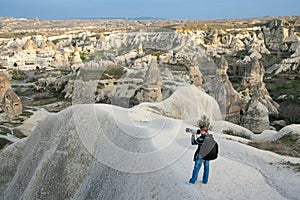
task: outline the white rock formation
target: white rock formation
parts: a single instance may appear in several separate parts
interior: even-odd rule
[[[201,196],[208,199],[238,199],[242,196],[247,199],[253,200],[259,197],[265,199],[297,199],[299,192],[298,188],[300,175],[289,168],[283,167],[282,162],[300,163],[300,160],[277,155],[270,152],[263,151],[232,141],[225,140],[218,133],[213,133],[220,146],[220,157],[211,163],[211,170],[208,187],[200,185],[186,185],[185,183],[191,175],[193,165],[192,156],[196,147],[190,147],[190,134],[185,133],[185,128],[190,126],[182,121],[164,117],[148,112],[143,108],[127,109],[103,104],[93,105],[89,104],[72,106],[56,114],[50,115],[38,124],[31,136],[13,144],[0,153],[0,173],[1,177],[0,186],[0,196],[4,199],[142,199],[197,199]],[[235,177],[228,183],[227,177]]]
[[[281,61],[281,63],[277,64],[275,64],[267,70],[267,73],[274,73],[275,75],[283,72],[290,71],[299,71],[300,67],[300,43],[298,43],[298,45],[294,53],[288,58]]]
[[[150,103],[143,103],[138,106],[140,107],[147,108],[147,110],[166,116],[177,119],[187,120],[191,120],[193,119],[198,120],[204,115],[208,117],[209,119],[218,120],[222,119],[221,110],[220,112],[219,106],[215,99],[207,94],[196,87],[192,85],[187,85],[178,88],[170,97],[162,102],[154,103],[148,104]]]

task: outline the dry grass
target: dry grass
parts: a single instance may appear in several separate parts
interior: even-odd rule
[[[290,134],[287,134],[278,140],[274,142],[255,143],[253,142],[249,143],[249,145],[250,145],[257,148],[274,152],[279,154],[284,155],[295,157],[300,157],[300,136],[296,134],[288,133]]]
[[[289,133],[278,140],[274,142],[256,143],[253,142],[248,144],[250,145],[257,148],[274,152],[283,155],[295,157],[300,157],[300,136],[296,134]],[[300,164],[298,163],[285,162],[280,164],[284,165],[286,167],[291,168],[296,172],[300,172]]]

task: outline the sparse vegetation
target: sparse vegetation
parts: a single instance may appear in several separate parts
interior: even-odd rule
[[[250,145],[257,148],[274,152],[279,154],[284,155],[295,157],[300,157],[300,135],[290,133],[283,136],[283,137],[278,140],[274,142],[255,143],[253,142],[249,143],[249,145]]]
[[[17,69],[14,69],[12,73],[13,79],[16,80],[22,80],[26,79],[27,76],[25,72]]]
[[[116,78],[119,78],[123,76],[126,72],[126,71],[123,67],[119,66],[111,66],[109,67],[105,70],[104,75],[112,77],[110,76],[112,76]]]
[[[32,115],[34,113],[27,111],[23,111],[21,115],[19,116],[23,116],[28,117]]]
[[[82,61],[83,63],[85,61],[88,54],[87,52],[80,52],[80,58]]]
[[[210,126],[210,119],[205,115],[203,115],[198,121],[198,127],[202,127],[205,126],[209,128],[209,129],[213,128]]]
[[[232,129],[226,129],[228,130],[223,130],[222,133],[225,134],[235,136],[242,137],[246,139],[250,139],[250,137],[242,133],[239,133]]]
[[[300,172],[300,164],[298,163],[293,163],[289,161],[287,162],[285,162],[281,163],[281,164],[286,166],[290,168],[292,168],[296,171],[294,172]]]
[[[288,124],[296,123],[296,124],[300,123],[300,80],[297,75],[293,74],[286,74],[282,75],[278,75],[265,80],[266,86],[273,99],[275,99],[280,106],[280,114],[279,118],[284,119],[287,123]]]

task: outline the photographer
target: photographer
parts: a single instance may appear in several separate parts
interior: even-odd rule
[[[190,179],[187,183],[188,184],[195,184],[198,178],[198,174],[200,170],[202,164],[202,162],[204,166],[204,170],[202,179],[202,183],[206,184],[208,182],[209,172],[209,160],[205,160],[204,161],[203,156],[200,155],[201,145],[202,147],[205,138],[208,137],[214,137],[210,134],[208,134],[208,127],[204,126],[199,128],[201,129],[196,131],[190,129],[186,129],[187,132],[191,132],[192,133],[191,140],[192,145],[198,145],[198,147],[194,155],[194,160],[193,158],[194,164],[194,168],[192,173],[192,177]],[[196,134],[199,135],[200,133],[200,136],[196,138],[195,136]]]

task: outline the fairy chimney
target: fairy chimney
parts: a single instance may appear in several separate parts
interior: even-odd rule
[[[162,80],[159,71],[157,61],[157,57],[153,56],[148,67],[148,69],[145,76],[143,87],[143,95],[144,101],[151,102],[155,102],[163,100],[162,99],[162,95],[161,90]]]
[[[20,115],[22,112],[22,105],[21,100],[11,88],[11,86],[10,82],[8,78],[5,74],[1,73],[0,74],[0,106],[2,110],[6,113],[7,118],[11,120],[13,118],[16,116]]]
[[[3,110],[4,110],[6,114],[8,119],[10,119],[10,120],[19,115],[22,113],[22,105],[21,100],[12,89],[10,89],[5,92],[4,97],[2,101]]]
[[[9,89],[11,89],[11,87],[9,79],[4,73],[0,73],[0,102],[2,102],[2,100],[6,91]]]

